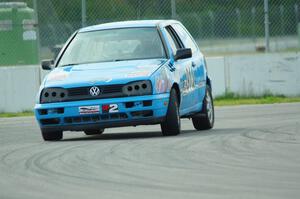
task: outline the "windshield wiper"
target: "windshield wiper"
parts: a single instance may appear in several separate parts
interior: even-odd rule
[[[124,61],[129,60],[127,59],[113,59],[115,60],[111,60],[115,62]]]
[[[83,64],[81,63],[73,63],[69,64],[66,64],[58,66],[59,67],[71,66]]]

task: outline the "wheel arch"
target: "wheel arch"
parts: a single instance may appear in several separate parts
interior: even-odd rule
[[[211,89],[212,89],[211,80],[207,75],[206,79],[206,83],[210,88]]]
[[[179,85],[177,83],[173,83],[172,88],[171,86],[171,90],[174,89],[176,90],[176,92],[179,105],[181,103],[181,99],[180,95],[181,97]]]

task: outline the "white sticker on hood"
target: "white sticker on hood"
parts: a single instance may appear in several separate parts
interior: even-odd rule
[[[134,77],[149,76],[151,73],[151,71],[136,71],[132,72],[126,75],[128,77]]]
[[[50,81],[60,81],[66,79],[68,77],[69,73],[63,71],[59,71],[57,72],[53,72],[49,74],[47,80]]]

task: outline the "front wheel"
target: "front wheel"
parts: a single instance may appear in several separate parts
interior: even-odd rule
[[[62,139],[63,137],[63,132],[61,131],[57,131],[49,130],[41,129],[42,136],[45,141],[57,141]]]
[[[205,98],[204,98],[203,102],[203,106],[202,111],[201,113],[193,117],[192,118],[193,125],[196,130],[207,130],[213,128],[214,124],[214,105],[211,90],[211,88],[207,85]]]
[[[180,134],[181,128],[181,124],[179,112],[179,105],[178,100],[177,93],[175,89],[172,89],[170,93],[170,98],[167,112],[166,119],[163,123],[161,123],[162,134],[165,136],[171,136]]]

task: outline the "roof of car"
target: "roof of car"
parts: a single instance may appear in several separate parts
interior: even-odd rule
[[[80,29],[79,32],[86,32],[93,31],[110,29],[125,28],[145,27],[155,27],[159,25],[160,24],[165,24],[177,22],[178,21],[172,20],[137,20],[135,21],[124,21],[108,23],[101,24],[87,27]]]

